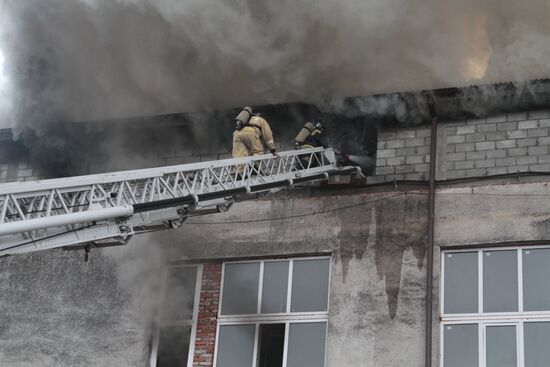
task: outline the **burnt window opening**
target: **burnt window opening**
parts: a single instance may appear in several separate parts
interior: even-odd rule
[[[359,166],[364,174],[369,175],[374,175],[377,144],[377,139],[379,126],[379,122],[362,117],[348,118],[341,115],[333,115],[327,117],[326,132],[329,145],[341,153],[342,164],[346,166]]]
[[[168,268],[165,275],[163,293],[163,300],[160,310],[159,320],[154,334],[152,351],[150,361],[150,367],[186,367],[192,364],[194,349],[193,343],[198,314],[197,299],[200,292],[201,267],[196,265],[190,266],[173,266]]]
[[[284,322],[279,324],[261,324],[259,328],[259,353],[257,367],[282,367],[283,365],[284,342],[285,338],[285,326]]]
[[[188,363],[188,358],[190,346],[191,326],[189,325],[185,325],[183,326],[165,326],[160,328],[159,333],[159,340],[156,367],[186,367]]]

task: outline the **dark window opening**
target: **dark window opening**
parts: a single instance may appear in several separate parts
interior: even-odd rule
[[[169,269],[167,276],[163,315],[163,320],[188,320],[192,319],[194,306],[195,293],[197,274],[197,267],[174,267]]]
[[[259,360],[258,367],[282,367],[283,363],[284,342],[285,336],[285,324],[264,324],[260,325],[259,334]]]
[[[175,266],[167,269],[164,297],[160,323],[158,330],[156,357],[156,367],[186,367],[188,364],[188,355],[193,353],[190,344],[192,330],[194,310],[194,302],[197,291],[196,285],[198,274],[198,266]]]
[[[190,324],[185,326],[173,326],[163,327],[160,329],[158,353],[157,356],[157,367],[186,367],[187,365],[189,349],[191,329]]]

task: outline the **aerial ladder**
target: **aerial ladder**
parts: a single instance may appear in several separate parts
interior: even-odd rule
[[[362,175],[359,167],[339,167],[333,150],[320,147],[282,152],[277,155],[265,155],[127,171],[26,182],[0,184],[0,256],[19,254],[55,248],[75,249],[84,248],[88,254],[90,248],[126,244],[134,235],[160,229],[180,227],[189,217],[229,210],[237,197],[256,195],[299,184],[307,184],[338,175]]]

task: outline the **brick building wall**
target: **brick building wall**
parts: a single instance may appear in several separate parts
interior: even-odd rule
[[[0,183],[5,182],[15,182],[34,181],[39,179],[39,173],[36,169],[31,166],[30,162],[26,161],[23,161],[12,164],[5,163],[0,165]]]
[[[550,138],[549,133],[550,121],[548,111],[538,111],[529,113],[519,113],[448,123],[444,125],[445,140],[440,144],[446,144],[446,149],[442,154],[446,155],[446,163],[442,178],[452,179],[466,177],[483,176],[524,172],[550,171],[550,161],[549,148]]]
[[[426,180],[428,176],[429,166],[430,129],[425,126],[415,128],[383,130],[379,132],[378,137],[376,160],[376,175],[368,178],[368,183],[373,183],[386,182],[396,180]]]
[[[24,150],[14,140],[12,131],[9,129],[0,129],[0,183],[20,181],[18,182],[37,180],[39,176],[38,171],[33,167],[31,165],[25,157]]]
[[[203,265],[202,281],[200,295],[198,318],[196,332],[193,366],[198,367],[213,366],[215,345],[219,298],[221,281],[222,263],[208,263]]]
[[[458,121],[443,121],[438,125],[436,179],[440,180],[508,174],[520,172],[550,172],[550,116],[548,111],[532,111],[475,119],[469,119]],[[430,126],[421,126],[409,129],[384,129],[379,132],[375,176],[367,178],[369,183],[391,182],[395,180],[427,180],[429,167]]]

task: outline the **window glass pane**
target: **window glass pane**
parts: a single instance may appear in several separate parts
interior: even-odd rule
[[[550,359],[550,322],[526,322],[524,325],[524,343],[525,367],[548,367]]]
[[[220,326],[219,332],[217,356],[217,367],[252,367],[254,346],[255,332],[256,325],[226,325]]]
[[[512,250],[510,251],[485,251],[482,253],[483,257],[483,312],[495,312],[518,311],[518,294],[517,251]]]
[[[444,325],[444,367],[478,367],[479,356],[478,355],[478,326],[475,324],[471,324],[467,325]]]
[[[327,311],[328,286],[329,280],[330,259],[319,259],[317,260],[295,260],[293,266],[292,289],[291,308],[291,312]]]
[[[280,261],[276,262],[264,262],[264,269],[262,293],[261,312],[264,313],[277,313],[286,312],[288,280],[288,261]]]
[[[325,350],[326,322],[319,323],[298,323],[290,324],[289,331],[287,367],[324,367]]]
[[[260,262],[254,263],[225,264],[224,275],[222,310],[222,314],[226,315],[233,314],[256,314],[257,310]]]
[[[517,367],[517,353],[516,330],[516,326],[488,326],[486,329],[486,367]]]
[[[445,253],[444,296],[444,313],[478,313],[478,252],[466,252],[464,253]]]
[[[523,250],[523,299],[525,311],[535,311],[550,310],[550,249],[530,249],[528,250]]]
[[[162,327],[159,332],[159,342],[157,356],[157,367],[186,367],[188,358],[190,337],[191,331],[191,326],[169,326],[167,327]]]
[[[173,267],[168,269],[165,293],[163,320],[187,320],[192,319],[196,285],[197,267]]]

